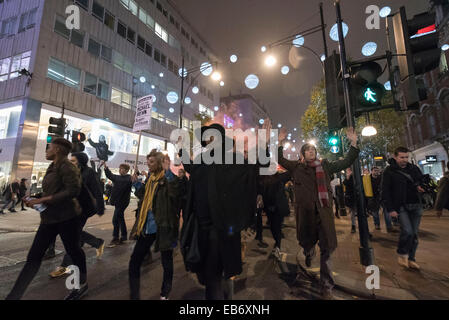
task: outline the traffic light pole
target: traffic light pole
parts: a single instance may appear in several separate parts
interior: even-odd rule
[[[360,240],[360,248],[359,248],[361,264],[365,266],[374,265],[374,254],[373,250],[370,246],[368,224],[366,215],[366,211],[363,194],[361,174],[361,169],[359,160],[356,160],[353,165],[353,176],[357,202],[357,211]],[[345,102],[347,121],[349,127],[355,128],[355,119],[351,100],[350,75],[348,69],[346,56],[345,43],[343,34],[343,30],[341,13],[340,0],[336,0],[335,3],[337,17],[338,35],[339,39],[340,55],[343,79],[344,96]]]

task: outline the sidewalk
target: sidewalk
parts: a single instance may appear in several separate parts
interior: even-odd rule
[[[422,219],[419,236],[419,244],[416,257],[418,263],[421,267],[421,271],[412,271],[398,266],[396,250],[399,233],[386,233],[383,220],[381,226],[382,230],[375,230],[371,216],[369,220],[369,228],[373,236],[371,243],[374,252],[375,264],[380,270],[380,289],[368,290],[365,285],[366,279],[371,275],[365,273],[365,267],[361,266],[359,254],[359,233],[350,234],[351,226],[350,217],[346,216],[335,220],[338,240],[338,247],[332,256],[332,267],[336,284],[335,289],[352,295],[356,298],[361,297],[369,299],[420,300],[432,300],[449,299],[449,266],[448,262],[449,242],[449,217],[447,211],[440,220],[432,211],[426,211]],[[283,242],[282,249],[286,254],[285,263],[290,266],[297,265],[297,282],[301,283],[304,279],[319,278],[319,247],[310,269],[305,267],[304,256],[296,240],[295,221],[293,214],[286,218],[284,232],[286,238]]]

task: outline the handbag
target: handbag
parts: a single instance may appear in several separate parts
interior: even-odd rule
[[[17,201],[18,197],[16,192],[15,194],[12,189],[12,184],[10,184],[11,196],[11,200],[16,201]]]
[[[200,271],[201,263],[201,254],[199,246],[199,224],[198,219],[195,214],[191,213],[188,217],[186,221],[184,221],[183,227],[181,232],[180,247],[184,262],[186,270],[192,272],[196,273]]]

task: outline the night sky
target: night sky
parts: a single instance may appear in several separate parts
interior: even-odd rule
[[[310,90],[323,76],[321,65],[313,54],[303,49],[295,49],[289,53],[291,46],[274,47],[272,54],[277,57],[277,65],[270,69],[264,65],[264,56],[260,50],[261,46],[284,38],[320,24],[319,7],[320,0],[172,0],[223,63],[222,67],[226,84],[221,91],[221,96],[243,92],[251,94],[265,105],[275,126],[280,122],[292,133],[294,127],[300,128],[300,120],[310,101]],[[366,41],[374,41],[379,45],[375,55],[383,54],[386,48],[385,19],[381,19],[381,30],[368,30],[364,24],[368,16],[365,12],[367,6],[375,4],[381,8],[386,5],[390,6],[394,13],[401,6],[406,5],[408,20],[414,15],[428,10],[430,3],[426,0],[341,0],[343,21],[349,25],[349,35],[345,38],[348,55],[355,60],[363,58],[360,50]],[[336,14],[333,0],[324,0],[324,11],[329,52],[339,49],[337,43],[329,38],[329,30],[336,21]],[[321,32],[305,38],[305,44],[316,51],[320,55],[324,52]],[[244,84],[244,80],[249,73],[258,74],[260,81],[259,86],[254,90],[247,89]],[[290,73],[285,77],[280,71],[282,65],[290,66]],[[231,64],[228,59],[232,53],[238,55],[239,59],[236,64]]]

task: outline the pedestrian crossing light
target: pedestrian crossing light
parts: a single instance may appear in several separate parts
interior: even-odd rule
[[[62,118],[57,118],[51,117],[49,120],[50,127],[49,125],[48,129],[47,142],[48,144],[52,143],[53,140],[57,138],[63,138],[64,136],[66,124],[66,119]]]
[[[377,97],[376,99],[377,94],[369,87],[365,89],[364,97],[367,102],[372,103],[377,103]]]
[[[339,144],[339,140],[338,137],[334,136],[333,136],[331,137],[330,137],[328,141],[329,143],[329,145],[333,146],[337,146]]]

